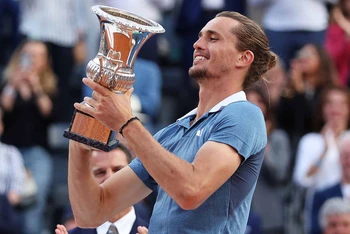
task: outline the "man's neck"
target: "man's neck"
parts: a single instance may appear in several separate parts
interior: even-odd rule
[[[235,87],[230,84],[231,85],[213,85],[208,84],[204,85],[200,85],[199,94],[199,101],[197,109],[197,113],[196,117],[194,121],[198,120],[202,115],[206,113],[212,108],[220,102],[233,94],[243,90],[240,86]]]

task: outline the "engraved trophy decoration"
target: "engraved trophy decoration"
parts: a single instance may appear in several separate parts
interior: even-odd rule
[[[89,62],[86,68],[86,73],[87,77],[117,93],[124,93],[133,86],[135,79],[135,75],[133,72],[133,66],[136,57],[143,44],[153,35],[157,33],[163,33],[165,30],[161,25],[153,21],[119,9],[106,6],[97,5],[92,7],[92,11],[96,14],[100,22],[100,45],[99,50],[95,58]],[[88,114],[75,110],[69,128],[64,132],[63,136],[70,139],[93,147],[105,151],[109,151],[118,146],[118,140],[116,140],[116,133],[110,130],[97,120]]]

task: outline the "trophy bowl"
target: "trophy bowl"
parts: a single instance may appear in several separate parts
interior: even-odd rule
[[[142,46],[153,34],[165,32],[164,28],[156,22],[126,11],[108,6],[97,5],[92,7],[92,11],[96,14],[100,24],[100,41],[98,53],[95,58],[89,61],[86,68],[86,75],[95,82],[117,93],[123,93],[132,87],[135,81],[135,75],[133,71],[133,66],[137,55]],[[69,128],[65,130],[63,136],[70,139],[107,152],[117,147],[118,143],[115,132],[109,129],[93,117],[75,109]]]

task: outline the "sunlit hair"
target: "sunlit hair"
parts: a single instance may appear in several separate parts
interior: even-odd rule
[[[319,97],[319,101],[317,105],[316,111],[314,115],[315,120],[314,122],[315,126],[314,127],[315,131],[319,132],[321,130],[325,123],[325,121],[323,113],[326,102],[328,97],[331,92],[336,91],[341,93],[346,97],[349,111],[350,113],[350,92],[347,88],[335,85],[334,86],[326,87],[321,93]],[[349,116],[348,121],[347,128],[349,128],[350,126],[350,118]]]
[[[244,81],[243,86],[244,89],[248,87],[255,82],[262,78],[262,76],[276,64],[277,56],[270,50],[269,45],[268,39],[263,31],[259,25],[247,17],[236,12],[225,11],[216,15],[216,17],[226,17],[231,18],[239,22],[239,26],[233,27],[231,31],[237,38],[236,48],[240,51],[245,51],[250,50],[254,55],[254,60],[249,69]]]
[[[23,49],[26,45],[33,44],[40,44],[44,45],[46,49],[47,59],[46,67],[45,68],[39,75],[40,82],[45,93],[52,96],[56,93],[57,85],[57,79],[52,69],[51,64],[51,60],[49,54],[48,48],[47,47],[43,42],[31,40],[27,40],[29,41],[25,41],[19,45],[12,55],[7,66],[4,71],[4,77],[3,82],[7,82],[13,78],[15,72],[19,65],[20,61],[20,57]]]
[[[322,229],[325,229],[328,224],[328,217],[334,215],[346,214],[350,215],[350,202],[340,197],[335,197],[327,200],[326,201],[322,206],[319,215],[319,222],[321,226]]]

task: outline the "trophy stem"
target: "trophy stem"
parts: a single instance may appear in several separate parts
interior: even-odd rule
[[[91,116],[81,111],[75,110],[71,123],[68,129],[64,131],[63,136],[67,138],[90,146],[107,152],[117,147],[119,142],[115,137],[116,133],[107,128],[101,123],[97,120]]]

